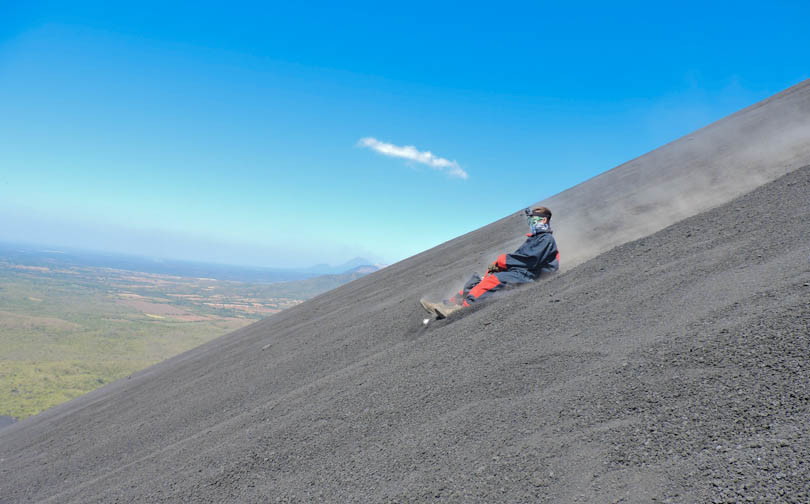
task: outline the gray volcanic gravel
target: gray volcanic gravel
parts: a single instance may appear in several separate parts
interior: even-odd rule
[[[4,429],[0,435],[3,502],[223,502],[394,502],[438,500],[460,502],[805,502],[809,500],[810,370],[810,167],[805,167],[730,203],[613,250],[575,268],[423,329],[416,296],[380,298],[365,278],[339,289],[340,296],[321,296],[308,306],[314,324],[302,324],[296,308],[156,367],[83,401]],[[353,312],[339,314],[341,295],[355,299]]]
[[[451,292],[470,273],[492,259],[491,252],[519,234],[525,224],[515,215],[413,257],[77,399],[0,430],[0,502],[561,502],[627,503],[632,502],[810,502],[809,446],[810,410],[810,167],[808,135],[782,155],[741,168],[714,160],[728,178],[754,171],[781,177],[735,199],[722,198],[707,212],[711,187],[686,199],[685,219],[640,239],[620,245],[565,271],[424,327],[419,297]],[[646,192],[636,205],[629,196],[609,217],[603,215],[593,250],[600,251],[624,222],[642,232]],[[647,164],[661,177],[678,167],[676,152],[690,154],[688,139],[670,144],[664,161]],[[604,190],[620,191],[622,174],[635,173],[632,165],[601,178]],[[563,225],[578,222],[555,214],[563,256],[583,239],[567,241]],[[806,83],[780,96],[809,103]],[[568,196],[581,199],[597,190],[588,184]],[[772,122],[762,106],[748,110]]]

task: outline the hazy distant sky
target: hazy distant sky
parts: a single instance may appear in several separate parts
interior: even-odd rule
[[[358,255],[386,262],[397,261],[509,214],[810,77],[809,2],[556,2],[329,2],[4,2],[0,0],[0,239],[239,264],[293,266],[342,261]]]

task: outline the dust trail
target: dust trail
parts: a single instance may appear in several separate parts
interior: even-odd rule
[[[463,272],[454,272],[449,278],[443,279],[442,287],[432,289],[422,296],[425,300],[435,301],[446,300],[457,294],[462,288],[465,283],[469,280],[473,273],[477,273],[483,277],[486,266],[482,268],[475,268],[467,270]]]
[[[591,179],[573,188],[538,203],[550,207],[554,213],[556,237],[561,250],[563,270],[569,268],[623,243],[648,235],[681,220],[725,203],[768,182],[810,163],[810,86],[808,80],[762,103],[755,105]],[[759,216],[743,216],[756,221]]]
[[[532,206],[545,205],[553,211],[552,226],[561,256],[561,272],[624,243],[646,236],[684,219],[718,206],[798,168],[810,164],[810,79],[781,93],[610,170]],[[526,225],[521,208],[511,215],[441,246],[453,251],[459,258],[447,264],[442,271],[441,287],[427,288],[424,297],[433,300],[445,299],[453,295],[475,271],[483,276],[486,266],[500,254],[516,250],[525,239]],[[755,221],[760,216],[740,216]]]

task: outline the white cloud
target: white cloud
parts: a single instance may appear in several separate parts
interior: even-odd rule
[[[358,145],[372,149],[386,156],[402,158],[424,164],[438,170],[446,172],[448,175],[464,179],[468,179],[468,174],[461,168],[457,162],[436,156],[431,151],[420,151],[413,146],[400,146],[380,141],[371,137],[366,137],[359,140]]]

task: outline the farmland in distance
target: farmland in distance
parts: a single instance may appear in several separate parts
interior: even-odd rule
[[[189,277],[70,263],[28,255],[11,259],[0,256],[0,416],[19,420],[76,397],[108,383],[299,303],[308,298],[351,280],[363,274],[328,275],[289,282],[257,283]]]

